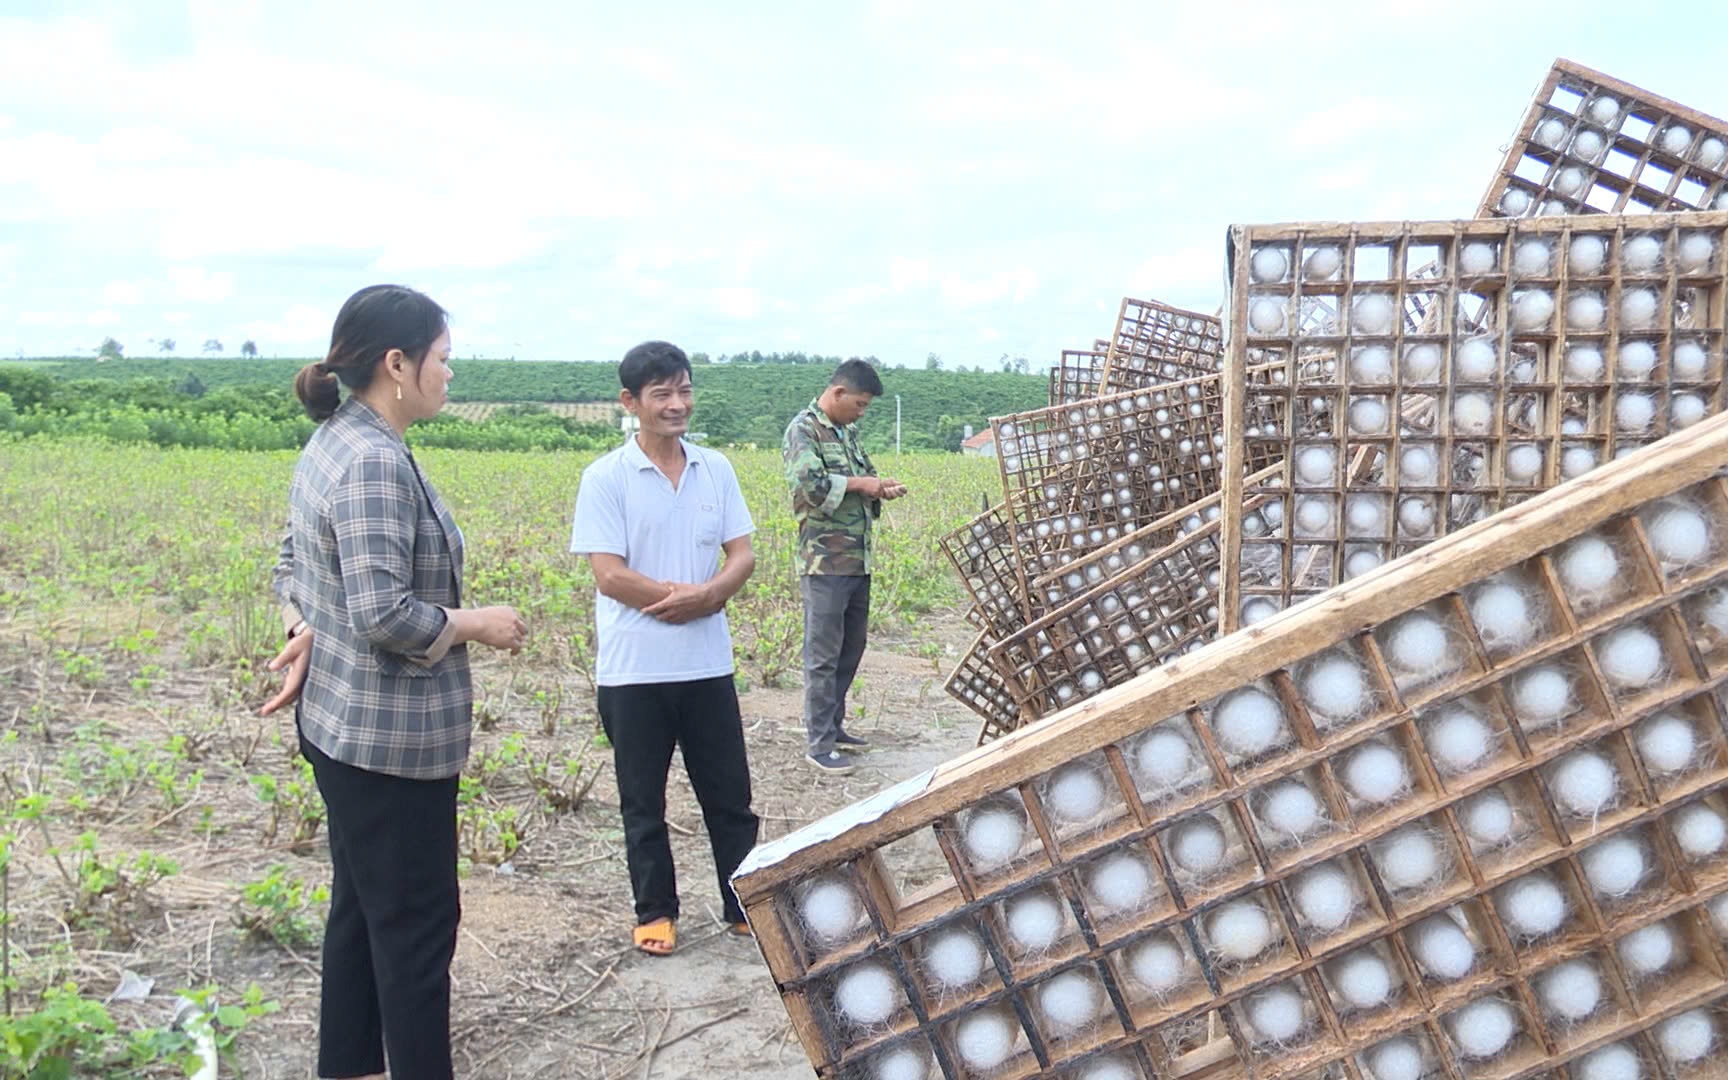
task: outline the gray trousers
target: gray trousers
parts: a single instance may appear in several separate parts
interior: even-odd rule
[[[834,750],[845,717],[847,696],[865,649],[869,611],[871,579],[870,575],[805,575],[800,578],[804,612],[803,674],[805,690],[804,716],[809,754],[819,755]]]

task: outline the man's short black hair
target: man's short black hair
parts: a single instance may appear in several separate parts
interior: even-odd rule
[[[685,352],[676,345],[662,341],[649,341],[636,346],[627,352],[619,366],[619,377],[622,387],[636,398],[640,398],[644,388],[650,384],[674,380],[681,374],[691,374],[691,365]]]
[[[830,382],[830,386],[842,386],[855,393],[869,394],[873,397],[880,397],[884,392],[883,385],[877,372],[871,364],[862,359],[852,358],[841,363],[834,372]]]

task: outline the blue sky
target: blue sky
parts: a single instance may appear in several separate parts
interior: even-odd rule
[[[255,340],[265,355],[321,355],[341,299],[363,284],[392,279],[425,289],[452,310],[456,354],[609,361],[642,338],[667,337],[693,351],[804,350],[918,364],[933,350],[951,367],[1025,354],[1038,367],[1109,332],[1124,294],[1213,311],[1222,299],[1223,233],[1231,222],[1469,216],[1536,86],[1561,54],[1718,115],[1728,113],[1728,38],[1686,31],[1711,5],[1570,4],[1562,17],[1533,4],[1251,3],[1092,3],[616,4],[349,0],[66,3],[8,0],[0,9],[0,355],[88,352],[110,334],[137,356],[169,336],[188,354],[206,339]]]

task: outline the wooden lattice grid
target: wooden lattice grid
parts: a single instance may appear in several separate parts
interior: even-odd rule
[[[1724,234],[1728,213],[1710,212],[1653,216],[1237,227],[1231,237],[1232,289],[1228,387],[1240,403],[1226,448],[1251,460],[1284,459],[1285,476],[1245,492],[1283,494],[1264,514],[1248,514],[1226,488],[1226,631],[1322,590],[1718,410],[1723,403]],[[1268,428],[1265,402],[1282,394],[1289,422]],[[1282,384],[1259,377],[1269,366],[1288,373]]]
[[[1019,706],[1010,692],[1006,681],[989,657],[989,651],[996,641],[986,629],[973,639],[961,660],[950,673],[945,684],[947,692],[978,715],[981,719],[980,743],[996,738],[1022,726]]]
[[[1215,639],[1220,625],[1218,602],[1222,572],[1220,544],[1221,495],[1216,493],[1125,535],[1079,559],[1029,580],[1024,627],[992,644],[988,652],[1018,707],[1016,728],[1076,704]],[[980,743],[1006,732],[985,728]],[[1275,467],[1250,478],[1255,482],[1275,473]]]
[[[1222,368],[1223,343],[1222,324],[1217,317],[1181,309],[1157,301],[1123,298],[1104,373],[1103,393],[1143,388],[1217,372]]]
[[[1051,370],[1050,404],[1054,407],[1098,396],[1102,387],[1107,351],[1096,350],[1063,350],[1058,365]]]
[[[1510,147],[1479,208],[1479,216],[1510,217],[1603,213],[1634,214],[1728,208],[1728,123],[1571,61],[1560,59],[1538,89]]]
[[[996,637],[1013,634],[1028,620],[1027,581],[1022,571],[1015,523],[1003,504],[997,504],[941,538],[939,546],[959,576],[973,602],[969,619],[981,628],[990,629]]]
[[[1225,438],[1222,374],[1215,374],[992,419],[1008,512],[1020,527],[1014,534],[1022,539],[1021,559],[1026,576],[1049,572],[1219,490]],[[1250,465],[1261,465],[1266,448],[1257,443],[1246,454]],[[1267,422],[1274,422],[1282,400],[1266,399],[1264,410]],[[1262,410],[1250,406],[1247,415],[1258,416]],[[1258,381],[1259,371],[1246,376]]]
[[[1728,483],[1728,417],[1716,417],[1576,484],[1550,491],[1335,590],[1324,604],[1290,610],[756,851],[733,881],[799,1036],[820,1076],[913,1077],[1069,1077],[1109,1059],[1140,1078],[1374,1076],[1368,1063],[1398,1038],[1417,1048],[1425,1077],[1527,1077],[1621,1041],[1653,1066],[1664,1042],[1647,1037],[1656,1025],[1722,998],[1728,966],[1728,854],[1719,829],[1694,829],[1693,817],[1728,820]],[[1661,560],[1648,520],[1675,505],[1703,517],[1708,549],[1683,566]],[[872,965],[892,989],[892,1015],[860,1028],[837,1011],[836,989]],[[1586,596],[1561,585],[1570,551],[1603,537],[1621,557],[1611,590]],[[1537,617],[1515,644],[1495,635],[1485,590],[1511,578]],[[1600,1002],[1570,1019],[1547,981],[1569,960],[1589,966]],[[937,849],[946,872],[916,894],[892,886],[907,851]],[[934,973],[955,970],[953,941],[971,941],[982,960],[974,982],[937,992]],[[1423,621],[1443,628],[1447,660],[1409,665],[1408,641]],[[1471,713],[1493,737],[1464,753],[1440,729],[1459,709]],[[1632,671],[1615,642],[1642,632],[1660,644],[1655,670]],[[986,1069],[965,1063],[963,1046],[976,1056],[993,1024],[1013,1038],[1004,1062]],[[1527,688],[1556,669],[1570,689],[1560,710],[1538,704]],[[1515,1025],[1493,1055],[1471,1059],[1460,1040],[1487,1041],[1497,1020]],[[1690,732],[1683,754],[1647,733],[1675,722]],[[1384,972],[1387,988],[1364,1001],[1361,964]],[[1319,817],[1320,825],[1294,844],[1295,805]],[[1243,718],[1269,715],[1278,727],[1244,742]],[[1299,1013],[1298,1031],[1276,1040],[1265,1033],[1288,1011]],[[1094,1013],[1089,1024],[1064,1024],[1077,1000]],[[1050,940],[1036,949],[1015,944],[1035,932]],[[1333,663],[1358,690],[1341,693]],[[1608,775],[1607,791],[1576,779]],[[1154,994],[1142,978],[1172,980]]]

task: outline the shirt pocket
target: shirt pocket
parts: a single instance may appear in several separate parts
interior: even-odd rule
[[[720,544],[722,528],[722,517],[719,504],[715,502],[702,502],[697,505],[693,529],[695,540],[701,548],[717,548]]]

